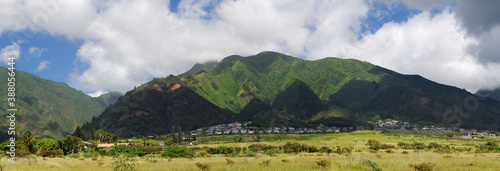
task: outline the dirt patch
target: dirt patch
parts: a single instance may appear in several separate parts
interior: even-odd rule
[[[150,113],[148,113],[144,111],[137,111],[137,112],[130,114],[128,114],[124,116],[120,119],[119,118],[119,122],[120,122],[129,118],[131,118],[135,116],[139,116],[143,115],[147,117],[152,118],[149,114]]]
[[[169,92],[172,92],[179,88],[180,88],[180,84],[177,84],[173,85],[171,88],[170,86]]]

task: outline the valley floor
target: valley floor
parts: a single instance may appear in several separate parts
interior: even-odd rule
[[[209,142],[212,144],[200,144],[199,147],[209,146],[216,147],[223,145],[227,147],[242,147],[257,143],[272,145],[281,145],[288,141],[294,141],[310,145],[331,147],[340,146],[353,146],[351,155],[341,155],[334,153],[279,153],[271,155],[264,153],[255,153],[255,157],[232,157],[219,154],[214,154],[207,157],[183,158],[163,158],[159,155],[147,155],[143,157],[133,157],[135,170],[202,170],[197,166],[197,162],[203,164],[212,170],[314,170],[374,170],[378,168],[384,170],[413,170],[409,164],[433,163],[435,170],[498,170],[500,166],[500,153],[477,153],[473,151],[465,152],[438,153],[432,150],[406,150],[399,148],[375,151],[368,149],[367,141],[374,138],[382,143],[395,145],[399,142],[421,142],[427,144],[432,142],[442,144],[473,147],[484,143],[487,141],[478,141],[440,138],[414,134],[402,135],[405,133],[382,134],[376,131],[357,131],[350,133],[305,135],[300,137],[289,136],[290,139],[267,142],[225,143]],[[8,162],[6,157],[2,158],[0,164],[4,170],[112,170],[122,158],[105,157],[97,156],[91,157],[83,155],[69,155],[62,158],[44,158],[31,156],[17,159],[15,164]],[[316,163],[322,160],[326,161],[326,167],[321,166]],[[230,159],[234,164],[228,164]]]

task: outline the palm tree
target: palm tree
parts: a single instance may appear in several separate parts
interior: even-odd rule
[[[36,135],[33,135],[29,130],[25,132],[21,135],[21,143],[27,147],[29,152],[31,153],[35,153],[34,145],[35,145],[37,139]]]

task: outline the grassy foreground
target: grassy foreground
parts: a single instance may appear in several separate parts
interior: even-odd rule
[[[319,146],[333,147],[338,146],[352,146],[354,151],[349,155],[345,155],[321,153],[279,153],[271,156],[264,153],[256,153],[255,157],[230,157],[222,155],[211,155],[207,157],[183,158],[163,158],[159,155],[147,155],[143,157],[134,157],[134,170],[201,170],[196,163],[200,163],[209,166],[210,170],[374,170],[378,169],[387,170],[414,170],[408,166],[411,164],[432,163],[436,170],[498,170],[500,166],[500,153],[478,153],[471,151],[444,153],[440,153],[430,150],[406,150],[399,148],[392,149],[388,152],[384,150],[375,151],[368,149],[367,140],[376,139],[382,143],[395,145],[399,142],[413,143],[418,142],[427,144],[431,142],[458,147],[472,147],[485,143],[485,141],[474,140],[446,139],[415,133],[382,134],[375,131],[357,131],[350,133],[304,135],[290,135],[283,140],[267,142],[257,142],[261,144],[282,145],[290,141]],[[4,170],[113,170],[113,163],[124,158],[119,158],[95,156],[91,157],[82,155],[66,156],[62,158],[50,158],[32,157],[16,158],[16,164],[9,163],[6,158],[2,158],[0,164]],[[235,146],[243,147],[254,143],[224,143],[215,141],[210,144],[200,144],[199,147],[210,146],[218,146],[223,145],[228,147]],[[324,167],[317,164],[321,159],[329,163]],[[234,163],[229,165],[228,159]]]

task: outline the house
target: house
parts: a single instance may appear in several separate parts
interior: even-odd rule
[[[230,130],[224,130],[223,134],[224,133],[225,134],[229,134],[230,132]]]
[[[98,144],[98,148],[109,150],[113,145],[114,147],[114,144]]]

